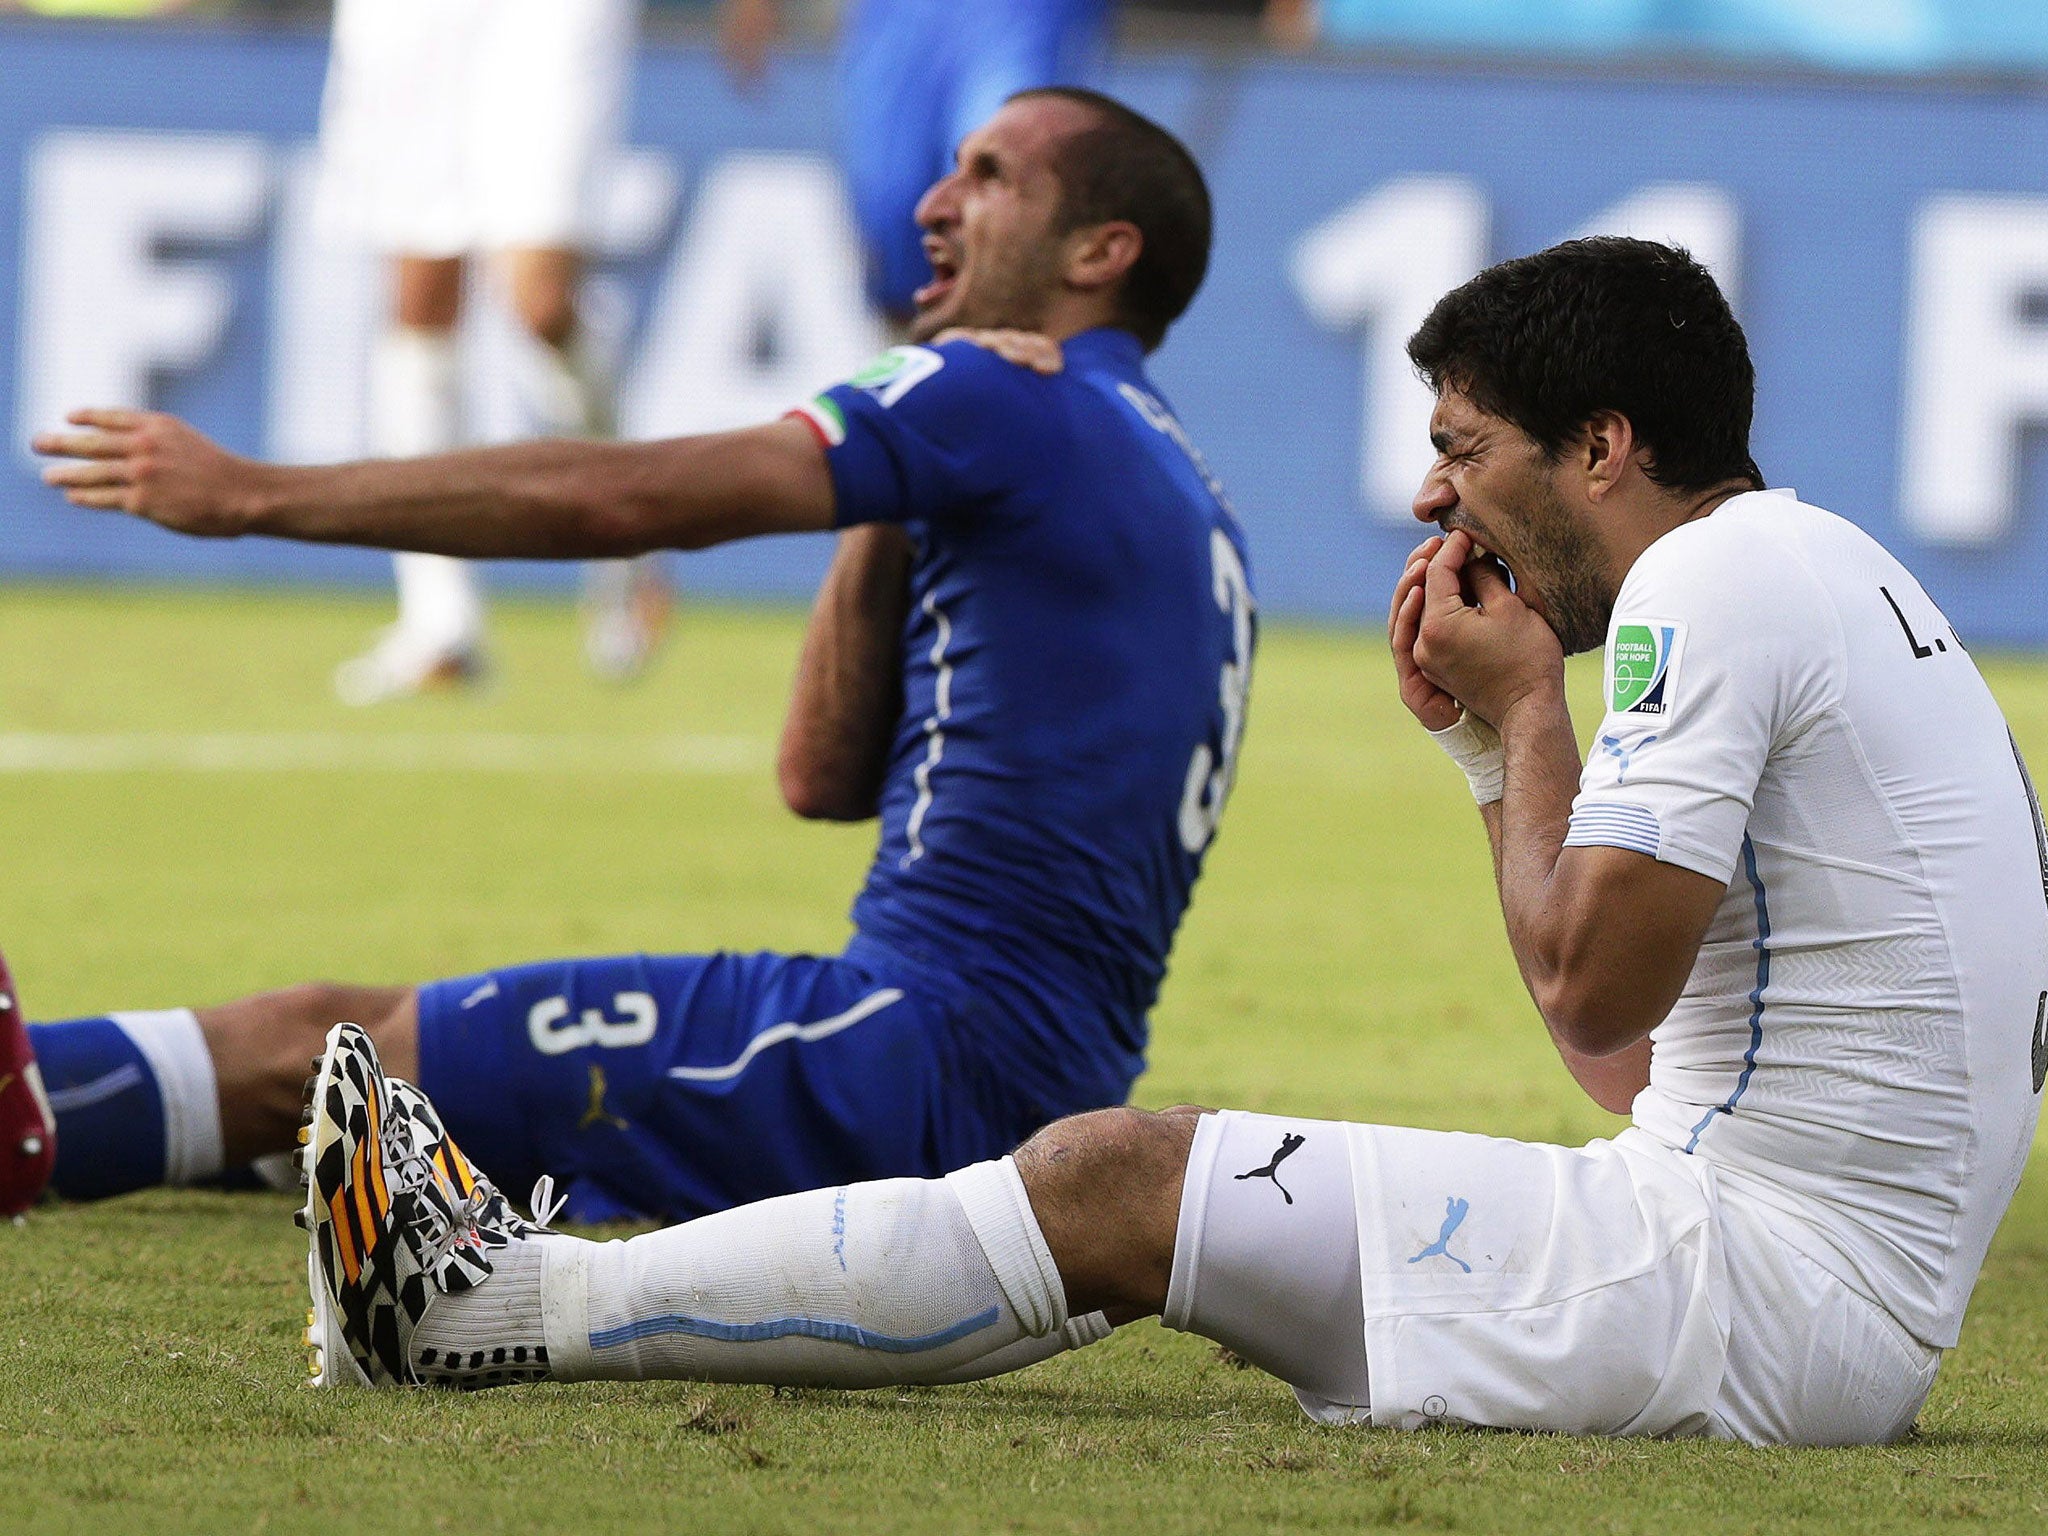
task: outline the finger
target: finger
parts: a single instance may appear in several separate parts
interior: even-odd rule
[[[1410,562],[1397,582],[1390,603],[1390,622],[1410,592],[1422,588],[1427,577],[1428,561],[1419,559]]]
[[[42,456],[82,459],[102,459],[122,456],[129,450],[130,440],[127,436],[98,431],[77,433],[43,433],[33,438],[31,445],[34,451]]]
[[[1496,604],[1514,594],[1499,562],[1491,557],[1470,562],[1466,569],[1471,581],[1475,596],[1481,605]]]
[[[115,431],[123,431],[132,429],[140,424],[144,413],[129,408],[80,408],[67,413],[66,420],[75,425],[99,427]]]
[[[73,505],[91,510],[120,511],[129,510],[127,500],[129,492],[126,488],[107,487],[103,488],[67,489],[65,499]]]
[[[1472,545],[1469,537],[1458,531],[1447,538],[1441,550],[1430,560],[1425,580],[1425,589],[1428,602],[1432,607],[1465,607],[1460,577]]]
[[[1408,556],[1408,562],[1412,563],[1418,560],[1426,561],[1434,556],[1443,543],[1443,535],[1440,533],[1431,535],[1419,544]]]
[[[46,466],[41,473],[46,484],[56,487],[82,488],[132,484],[132,469],[126,461],[78,460]]]
[[[1419,588],[1412,588],[1395,611],[1391,624],[1391,644],[1398,664],[1408,670],[1415,669],[1414,650],[1418,639],[1423,608],[1423,591]]]

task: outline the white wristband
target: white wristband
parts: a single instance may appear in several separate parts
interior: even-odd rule
[[[1452,727],[1428,733],[1465,774],[1476,803],[1483,807],[1501,801],[1504,791],[1504,751],[1497,731],[1467,709]]]

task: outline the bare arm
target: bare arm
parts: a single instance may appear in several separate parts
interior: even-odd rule
[[[149,411],[89,410],[72,413],[77,430],[38,436],[35,450],[58,461],[43,476],[80,507],[124,512],[184,533],[208,537],[267,536],[474,557],[585,558],[629,555],[660,548],[693,549],[758,534],[829,529],[835,500],[824,454],[808,426],[794,419],[734,432],[642,443],[539,441],[418,458],[320,466],[276,466],[232,455],[177,418]]]
[[[1404,697],[1424,723],[1438,729],[1452,721],[1458,699],[1499,730],[1507,763],[1503,799],[1483,809],[1508,937],[1526,985],[1568,1070],[1596,1103],[1622,1113],[1648,1080],[1649,1034],[1678,998],[1724,888],[1704,876],[1623,849],[1563,846],[1580,767],[1563,688],[1562,652],[1550,630],[1485,562],[1467,565],[1471,540],[1460,532],[1422,546],[1398,588],[1390,628]],[[1469,580],[1478,605],[1465,602],[1460,576]]]
[[[908,608],[910,540],[902,530],[886,523],[846,529],[812,610],[781,739],[778,768],[782,794],[793,811],[806,818],[853,821],[875,816],[887,756],[902,705],[900,637]]]

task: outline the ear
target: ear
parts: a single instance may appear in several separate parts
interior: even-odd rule
[[[1595,413],[1582,429],[1578,452],[1578,465],[1585,477],[1585,493],[1590,501],[1599,502],[1612,495],[1646,456],[1627,417],[1615,411],[1603,410]]]
[[[1090,292],[1112,287],[1121,282],[1139,257],[1144,240],[1136,224],[1122,220],[1113,220],[1074,231],[1068,238],[1064,278],[1070,287]]]

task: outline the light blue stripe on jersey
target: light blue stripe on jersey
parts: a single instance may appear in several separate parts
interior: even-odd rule
[[[1694,1128],[1684,1151],[1689,1154],[1695,1150],[1704,1131],[1716,1115],[1732,1115],[1751,1081],[1763,1035],[1764,993],[1770,982],[1771,956],[1769,941],[1771,933],[1766,891],[1759,875],[1753,842],[1746,834],[1741,849],[1744,871],[1753,888],[1757,934],[1753,944],[1757,956],[1755,985],[1751,993],[1750,1040],[1743,1059],[1743,1067],[1734,1090],[1725,1102],[1710,1109]]]
[[[796,1317],[740,1325],[674,1314],[652,1316],[589,1334],[590,1348],[603,1349],[667,1334],[682,1334],[730,1343],[762,1342],[787,1337],[806,1337],[889,1353],[913,1353],[945,1346],[996,1324],[1000,1310],[994,1306],[938,1332],[923,1336],[901,1337],[873,1333],[852,1323]]]
[[[1563,846],[1614,846],[1656,858],[1661,842],[1661,824],[1654,813],[1640,806],[1607,802],[1587,802],[1574,809]]]

